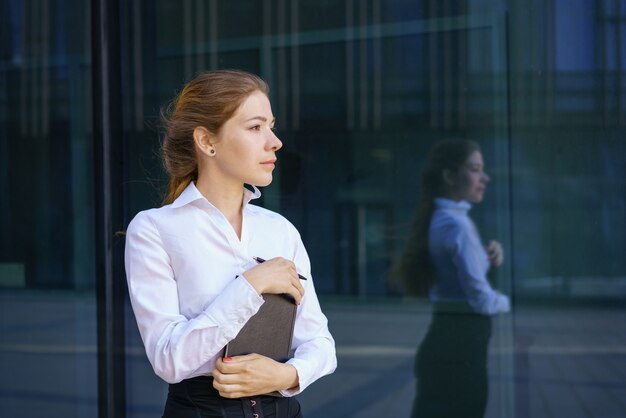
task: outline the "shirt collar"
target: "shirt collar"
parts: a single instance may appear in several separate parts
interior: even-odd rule
[[[439,197],[434,199],[435,206],[438,208],[447,209],[453,209],[460,210],[466,212],[470,210],[472,206],[469,202],[462,200],[457,202],[446,198]]]
[[[201,193],[194,184],[193,180],[183,191],[180,195],[172,204],[171,208],[176,208],[181,207],[198,200],[204,200],[211,204]],[[256,186],[252,186],[253,190],[250,190],[244,186],[243,204],[244,208],[251,200],[261,197],[261,192]]]

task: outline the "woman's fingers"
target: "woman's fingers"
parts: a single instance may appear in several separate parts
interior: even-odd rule
[[[234,398],[245,396],[252,396],[271,392],[280,388],[293,386],[293,378],[295,371],[292,366],[288,366],[258,354],[250,354],[230,358],[218,359],[213,374],[214,379],[213,385],[223,397]]]
[[[292,285],[287,293],[291,295],[294,298],[296,305],[300,305],[303,295],[303,291],[302,291],[297,287]]]
[[[221,379],[219,381],[214,374],[213,386],[219,393],[222,397],[231,398],[235,398],[245,396],[243,393],[243,389],[242,385],[238,382],[237,376],[221,375]],[[227,381],[224,377],[228,377],[231,381]]]
[[[504,257],[503,251],[502,247],[500,243],[494,240],[489,243],[486,248],[490,260],[493,265],[497,267],[501,265],[503,261]]]
[[[243,273],[243,275],[260,294],[267,293],[277,294],[284,293],[289,294],[295,299],[297,304],[299,304],[304,294],[304,288],[300,282],[295,264],[291,261],[281,257],[277,257],[259,264]]]

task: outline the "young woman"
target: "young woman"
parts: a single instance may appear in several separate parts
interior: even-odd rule
[[[487,349],[491,331],[491,315],[510,311],[510,305],[508,297],[493,289],[486,277],[491,266],[499,267],[503,261],[502,246],[496,240],[483,245],[477,229],[468,214],[472,204],[481,203],[490,179],[484,170],[483,158],[478,144],[465,140],[445,140],[437,143],[432,149],[422,176],[422,194],[412,232],[405,251],[395,271],[404,279],[407,291],[414,293],[427,293],[434,304],[432,323],[418,351],[416,362],[417,392],[412,417],[483,417],[486,408],[487,398]]]
[[[236,70],[204,72],[187,84],[163,115],[165,134],[162,149],[164,164],[170,178],[169,191],[162,207],[141,212],[133,219],[127,230],[125,261],[130,299],[149,360],[156,374],[170,384],[163,418],[194,417],[301,417],[300,406],[293,397],[319,378],[334,371],[336,364],[334,342],[318,302],[310,272],[310,263],[298,231],[281,215],[251,204],[251,200],[261,196],[257,186],[268,186],[271,182],[281,142],[274,133],[275,120],[268,97],[268,87],[262,79],[252,74]],[[265,302],[261,294],[290,294],[298,304],[292,344],[294,357],[283,364],[257,354],[222,359],[223,349]],[[279,390],[282,397],[262,395]],[[301,281],[298,272],[310,279]],[[255,256],[268,261],[256,263]]]

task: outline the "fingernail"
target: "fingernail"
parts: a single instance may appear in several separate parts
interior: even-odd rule
[[[232,361],[232,358],[230,357],[225,357],[224,356],[223,361],[228,362]]]

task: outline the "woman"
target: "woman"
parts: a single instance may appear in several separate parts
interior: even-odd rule
[[[431,325],[418,351],[416,362],[416,373],[418,380],[417,394],[412,417],[483,417],[487,402],[487,347],[491,332],[491,315],[510,311],[509,298],[493,289],[486,278],[490,266],[499,267],[503,261],[502,246],[495,240],[483,246],[477,229],[468,214],[472,204],[482,202],[489,178],[485,172],[480,148],[476,143],[466,140],[445,140],[435,144],[429,156],[422,178],[422,195],[410,240],[395,272],[404,279],[408,291],[412,293],[427,292],[434,305]]]
[[[165,168],[170,178],[169,191],[162,207],[141,212],[129,224],[126,241],[126,271],[131,302],[148,357],[156,374],[171,385],[163,417],[301,417],[300,406],[293,397],[319,378],[334,371],[336,364],[334,342],[318,302],[312,280],[300,280],[298,273],[310,278],[310,262],[297,230],[281,215],[248,203],[261,195],[257,187],[271,184],[277,152],[283,145],[274,132],[275,119],[272,113],[266,83],[255,75],[236,70],[203,72],[186,85],[163,116],[165,134],[162,149]],[[284,363],[256,354],[221,359],[222,350],[264,303],[264,294],[290,294],[298,304],[292,344],[293,358]],[[262,395],[279,390],[282,397]],[[262,263],[254,261],[256,257],[268,260]]]

